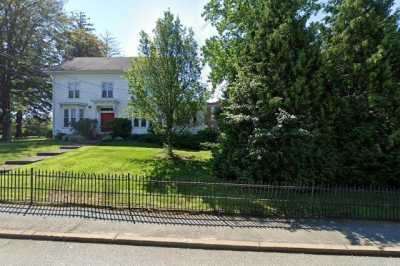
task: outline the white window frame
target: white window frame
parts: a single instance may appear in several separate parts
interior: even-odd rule
[[[69,84],[68,89],[68,97],[69,99],[73,99],[74,97],[74,89],[73,89],[69,86],[72,84]]]
[[[63,111],[63,128],[70,128],[73,122],[77,122],[85,118],[84,117],[85,112],[84,108],[64,108]],[[68,122],[66,124],[66,117]],[[67,117],[66,115],[67,113]]]
[[[102,82],[102,88],[101,97],[104,98],[114,98],[114,86],[112,82]]]
[[[78,87],[78,82],[69,82],[68,85],[68,98],[71,99],[75,99],[73,98],[77,99],[80,98],[80,91]]]

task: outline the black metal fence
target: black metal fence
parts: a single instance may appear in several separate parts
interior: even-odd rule
[[[205,212],[246,215],[269,217],[282,217],[302,218],[311,217],[348,218],[390,220],[396,221],[400,220],[400,190],[392,189],[385,187],[354,187],[293,185],[229,183],[225,182],[200,182],[184,178],[172,180],[127,175],[84,174],[61,172],[55,172],[25,170],[0,173],[0,202],[6,202],[45,205],[80,206],[111,208],[168,210],[198,212]]]

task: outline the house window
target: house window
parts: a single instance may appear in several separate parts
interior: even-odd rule
[[[69,127],[69,109],[64,109],[64,127]]]
[[[141,121],[141,127],[146,127],[146,121],[147,120],[143,119]]]
[[[68,98],[72,99],[75,98],[80,98],[80,92],[78,88],[78,83],[76,82],[70,82],[72,83],[68,83]]]
[[[84,109],[80,108],[81,109],[76,109],[70,108],[72,109],[64,109],[64,127],[70,127],[72,123],[84,119]]]
[[[134,120],[134,127],[139,127],[139,120],[140,119],[136,118]]]
[[[71,109],[71,124],[75,122],[76,122],[76,109]]]
[[[109,82],[103,82],[102,85],[102,98],[113,98],[113,83]]]
[[[79,120],[82,120],[84,117],[84,109],[79,109]]]

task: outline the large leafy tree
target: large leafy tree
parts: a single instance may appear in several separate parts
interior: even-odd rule
[[[77,13],[72,13],[69,19],[69,30],[65,32],[66,48],[64,58],[69,59],[76,57],[101,57],[105,56],[103,49],[103,43],[100,38],[95,35],[93,25],[88,17],[82,11]]]
[[[207,61],[212,68],[211,77],[215,84],[226,83],[226,90],[221,125],[221,147],[215,154],[215,172],[224,177],[283,180],[301,179],[309,181],[360,184],[399,184],[400,166],[400,127],[399,123],[400,89],[399,70],[400,54],[399,15],[393,9],[393,0],[329,0],[325,10],[327,15],[323,24],[309,24],[310,13],[317,8],[314,1],[258,1],[212,0],[206,7],[205,15],[218,29],[218,36],[211,38],[204,49]]]
[[[165,142],[168,148],[169,155],[172,155],[172,137],[174,132],[187,126],[196,114],[199,109],[203,107],[206,91],[199,81],[201,71],[198,53],[198,47],[194,38],[192,30],[184,28],[179,19],[174,17],[170,11],[164,13],[164,16],[158,20],[152,36],[141,31],[140,52],[139,58],[133,63],[132,68],[127,74],[132,97],[131,104],[131,109],[134,115],[148,119],[152,123],[154,130],[165,135]]]
[[[49,102],[50,86],[48,86],[50,79],[48,72],[51,67],[60,61],[60,47],[62,35],[65,29],[65,17],[62,8],[62,1],[48,0],[22,1],[8,0],[0,1],[0,79],[0,102],[2,129],[2,139],[7,141],[11,139],[11,120],[13,112],[17,111],[14,106],[25,106],[32,109],[36,106],[43,106],[42,102]]]
[[[287,180],[306,177],[308,173],[305,169],[316,163],[312,160],[317,158],[318,153],[309,143],[315,134],[314,129],[319,120],[319,100],[323,93],[320,85],[319,68],[320,64],[319,43],[314,24],[308,25],[309,18],[319,7],[313,0],[282,1],[278,0],[211,0],[205,8],[204,16],[217,28],[219,34],[208,40],[204,49],[206,60],[212,69],[211,77],[215,85],[223,83],[226,87],[221,117],[221,146],[215,153],[215,170],[217,175],[228,178]]]
[[[15,115],[15,137],[18,138],[22,137],[22,130],[24,119],[28,117],[35,119],[41,120],[41,121],[50,119],[48,114],[51,112],[52,86],[48,74],[44,72],[31,77],[28,79],[13,80],[14,95],[13,99],[14,103],[12,104]]]
[[[326,7],[326,28],[323,35],[324,39],[323,54],[326,77],[325,85],[327,96],[326,109],[329,116],[331,135],[340,158],[341,168],[336,172],[336,176],[351,182],[359,183],[372,182],[376,183],[397,182],[400,174],[400,74],[400,34],[398,28],[398,12],[393,12],[394,0],[331,0]]]

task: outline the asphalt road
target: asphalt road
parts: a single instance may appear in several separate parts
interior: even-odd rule
[[[305,266],[322,265],[361,265],[365,266],[372,265],[400,265],[400,259],[394,258],[361,257],[341,256],[331,256],[275,253],[220,251],[165,248],[112,245],[57,242],[0,239],[0,265],[97,265],[172,265],[176,266],[183,265],[188,265],[192,266],[201,265],[225,265],[229,266],[236,265],[307,265]]]

